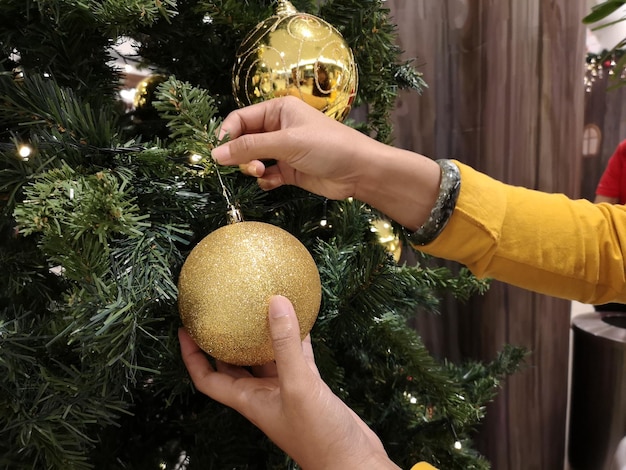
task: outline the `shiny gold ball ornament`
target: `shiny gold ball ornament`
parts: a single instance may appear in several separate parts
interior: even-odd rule
[[[201,240],[188,256],[181,270],[178,286],[179,291],[178,306],[183,324],[200,348],[215,358],[231,364],[246,366],[264,364],[274,359],[268,320],[268,308],[270,297],[274,295],[283,295],[292,302],[300,325],[300,334],[303,339],[311,329],[317,317],[321,300],[321,284],[317,267],[311,255],[301,242],[285,230],[270,224],[259,222],[237,222],[217,229]]]
[[[141,80],[135,87],[135,94],[133,100],[133,105],[136,110],[146,110],[152,107],[152,104],[156,97],[156,90],[159,85],[167,80],[167,77],[159,74],[152,74]]]
[[[402,244],[399,236],[394,233],[392,225],[388,220],[382,219],[376,219],[371,222],[371,231],[376,233],[378,242],[383,246],[388,253],[392,255],[396,263],[398,263],[400,259],[402,251]]]
[[[313,15],[298,12],[289,1],[278,0],[276,14],[258,24],[244,39],[238,50],[233,71],[233,91],[237,104],[242,107],[280,96],[292,95],[297,97],[339,121],[343,121],[348,115],[357,92],[358,73],[353,53],[341,35],[332,25]]]

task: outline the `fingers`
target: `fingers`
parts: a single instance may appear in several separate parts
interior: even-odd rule
[[[212,373],[213,369],[203,352],[197,345],[184,328],[179,328],[178,333],[182,358],[191,376],[194,383],[203,381],[205,377]]]
[[[254,366],[251,368],[254,377],[277,377],[278,374],[275,362],[272,361],[265,364],[258,366]]]
[[[302,340],[303,353],[305,360],[308,364],[313,373],[318,377],[320,377],[319,371],[316,365],[313,351],[311,341],[310,335],[307,335],[303,341]]]
[[[302,380],[310,375],[303,373],[309,369],[303,351],[302,341],[300,337],[299,324],[292,305],[288,299],[282,296],[274,296],[270,299],[269,308],[269,323],[278,375],[281,387],[305,386]]]
[[[234,398],[232,393],[233,383],[237,379],[225,373],[216,373],[210,364],[206,356],[189,335],[184,328],[180,328],[178,331],[182,359],[197,390],[222,403],[232,407]]]
[[[255,133],[272,131],[280,129],[281,125],[280,116],[280,108],[283,103],[279,100],[269,100],[258,104],[245,107],[237,110],[229,114],[223,121],[218,138],[223,139],[227,134],[231,139],[235,139],[240,136],[247,133]]]
[[[244,368],[240,366],[233,365],[222,361],[216,360],[216,366],[217,372],[223,373],[228,375],[234,378],[248,378],[252,375]]]
[[[245,174],[255,177],[261,177],[265,174],[266,168],[262,161],[254,160],[247,163],[241,164],[239,166],[241,171]]]
[[[298,127],[300,122],[309,124],[318,119],[333,121],[322,113],[297,98],[290,97],[272,99],[253,105],[245,107],[230,113],[222,123],[218,137],[221,141],[226,135],[230,137],[229,141],[213,149],[212,156],[217,163],[224,165],[235,165],[268,158],[283,159],[287,158],[290,151],[286,148],[289,144],[291,134],[290,129]]]
[[[260,133],[247,133],[214,148],[211,153],[212,157],[218,164],[225,165],[236,165],[248,163],[252,160],[260,160],[273,158],[278,159],[284,159],[289,153],[286,148],[287,144],[287,136],[286,131],[276,130],[276,131]]]
[[[266,191],[273,189],[286,184],[284,176],[278,166],[265,167],[264,163],[258,160],[253,160],[253,161],[239,165],[240,170],[245,174],[256,177],[260,188]]]

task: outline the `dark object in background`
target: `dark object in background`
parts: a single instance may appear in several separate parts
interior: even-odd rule
[[[594,305],[594,309],[599,312],[626,312],[626,304],[616,303],[605,303],[607,304]]]
[[[573,355],[569,447],[569,461],[572,470],[611,470],[618,444],[626,434],[626,312],[595,312],[574,317],[572,324],[573,336]]]

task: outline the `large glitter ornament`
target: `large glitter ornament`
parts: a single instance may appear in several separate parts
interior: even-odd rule
[[[260,23],[245,38],[239,48],[233,72],[233,91],[238,106],[244,106],[281,96],[292,95],[297,97],[339,121],[343,121],[348,115],[357,92],[358,73],[353,53],[341,35],[332,25],[313,15],[298,12],[289,1],[279,0],[275,15]]]
[[[246,366],[264,364],[274,359],[269,329],[268,316],[269,298],[274,295],[283,295],[292,302],[300,325],[300,334],[303,339],[311,329],[317,317],[321,300],[321,286],[319,274],[313,258],[301,242],[283,229],[263,222],[237,222],[222,227],[209,234],[193,249],[182,267],[178,285],[179,293],[178,304],[181,318],[190,335],[203,350],[215,358],[231,364]]]

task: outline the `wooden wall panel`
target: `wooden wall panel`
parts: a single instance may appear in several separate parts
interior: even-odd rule
[[[578,197],[581,161],[584,91],[582,82],[585,31],[581,21],[586,12],[584,0],[438,0],[388,0],[388,4],[399,27],[400,45],[407,59],[415,58],[430,87],[424,94],[402,93],[394,117],[396,145],[437,158],[453,157],[505,182],[551,192],[563,192],[573,197]],[[417,319],[426,343],[435,353],[456,360],[467,358],[489,360],[507,343],[525,346],[532,351],[527,368],[510,379],[499,397],[489,408],[487,417],[477,437],[477,447],[491,460],[494,470],[559,470],[563,468],[565,451],[570,312],[570,302],[527,292],[495,281],[486,295],[463,305],[446,299],[441,318]]]

